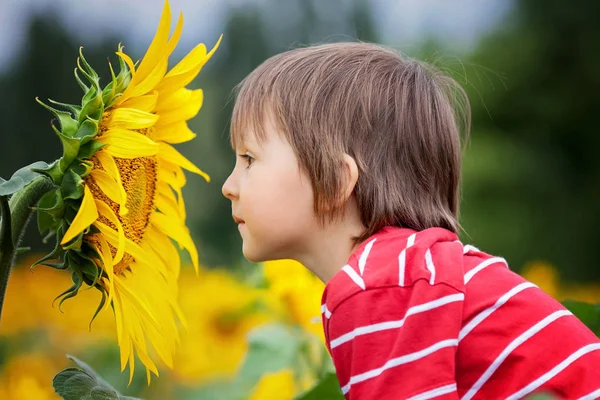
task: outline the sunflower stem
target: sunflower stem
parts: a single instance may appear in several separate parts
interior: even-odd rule
[[[0,308],[0,318],[1,315],[10,272],[14,264],[20,243],[23,237],[27,224],[33,213],[33,208],[39,201],[42,196],[54,187],[52,181],[46,177],[38,177],[26,186],[14,194],[9,201],[7,196],[0,196]]]

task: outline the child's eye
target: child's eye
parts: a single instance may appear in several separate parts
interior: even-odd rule
[[[252,164],[254,160],[254,158],[248,154],[242,154],[238,156],[245,160],[247,164],[247,168],[249,168]]]

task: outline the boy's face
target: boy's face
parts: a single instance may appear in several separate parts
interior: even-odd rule
[[[243,242],[243,254],[249,260],[255,262],[285,258],[295,258],[307,248],[311,234],[319,227],[313,209],[313,192],[309,179],[299,166],[298,160],[293,150],[285,138],[276,131],[275,125],[267,121],[265,140],[259,143],[252,133],[245,134],[245,141],[236,150],[236,165],[222,187],[223,195],[231,200],[233,217],[238,226]]]

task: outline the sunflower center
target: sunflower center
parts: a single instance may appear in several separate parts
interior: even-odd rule
[[[126,237],[137,244],[142,242],[151,214],[154,210],[154,200],[156,191],[157,171],[157,163],[155,157],[144,157],[128,159],[114,157],[115,162],[119,171],[122,183],[127,196],[126,207],[129,212],[125,215],[119,215],[120,206],[103,193],[90,174],[86,179],[94,198],[104,201],[114,212],[122,226]],[[122,274],[135,259],[126,252],[123,258],[114,268],[115,273]],[[99,221],[117,230],[116,226],[104,215],[99,215]],[[94,168],[102,168],[98,160],[94,156]],[[111,245],[111,251],[115,257],[116,249]]]

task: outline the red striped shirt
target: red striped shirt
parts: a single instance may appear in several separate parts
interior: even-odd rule
[[[343,393],[350,400],[427,399],[518,399],[540,391],[553,393],[560,398],[577,399],[600,399],[600,341],[589,329],[560,304],[533,284],[509,270],[504,259],[488,255],[471,246],[463,246],[454,233],[440,228],[433,228],[418,232],[406,229],[386,227],[359,246],[345,265],[326,286],[322,303],[323,321],[327,345],[334,362]]]

